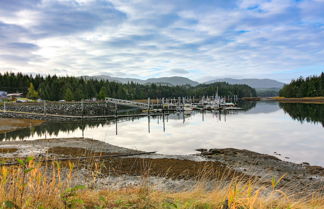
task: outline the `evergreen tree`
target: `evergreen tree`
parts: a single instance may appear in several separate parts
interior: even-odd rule
[[[70,88],[66,88],[64,91],[64,100],[68,101],[72,101],[74,98],[72,90]]]
[[[101,87],[101,88],[98,94],[97,98],[100,100],[102,100],[106,98],[107,96],[107,90],[105,86]]]
[[[290,84],[286,85],[280,90],[279,95],[283,97],[315,97],[324,96],[324,73],[323,73],[319,76],[312,76],[305,78],[301,77],[296,80],[292,80]]]
[[[209,84],[202,84],[194,87],[190,86],[173,86],[162,84],[150,84],[144,85],[131,82],[127,84],[101,80],[87,79],[72,77],[59,77],[55,75],[51,76],[51,75],[44,77],[40,75],[33,76],[21,74],[8,73],[0,74],[0,90],[4,90],[10,92],[21,92],[31,97],[36,98],[39,96],[43,99],[53,101],[64,99],[68,101],[73,100],[89,99],[96,97],[99,99],[103,99],[108,96],[111,97],[129,100],[162,97],[168,98],[172,97],[193,96],[197,97],[206,96],[214,96],[218,88],[219,96],[230,96],[237,95],[240,97],[256,96],[256,90],[246,85],[231,85],[225,82]],[[323,78],[315,83],[309,89],[319,88],[323,89],[324,83],[324,75],[322,75]],[[288,92],[294,92],[294,88],[285,86],[284,88],[288,89]],[[317,90],[315,94],[319,94]],[[39,95],[36,94],[38,90]]]
[[[33,83],[30,83],[29,85],[28,92],[26,96],[26,97],[31,99],[35,99],[39,98],[39,94],[38,93],[35,89]]]

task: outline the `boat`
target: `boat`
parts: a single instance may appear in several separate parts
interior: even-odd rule
[[[193,111],[193,107],[192,104],[184,104],[183,109],[185,111]]]

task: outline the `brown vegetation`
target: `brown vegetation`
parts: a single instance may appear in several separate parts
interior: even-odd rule
[[[101,163],[102,167],[101,171],[103,174],[116,175],[126,175],[139,176],[145,174],[153,176],[165,177],[175,179],[191,179],[201,177],[204,172],[206,175],[206,170],[208,170],[208,178],[213,179],[230,179],[234,177],[240,177],[243,179],[250,179],[251,177],[228,168],[223,163],[217,162],[197,162],[189,160],[169,159],[164,158],[158,159],[126,157],[128,158],[112,158],[98,159]],[[60,157],[73,156],[71,157],[86,156],[95,157],[107,155],[107,153],[101,152],[95,152],[80,148],[53,147],[48,150],[48,154],[55,154],[55,156]],[[76,159],[78,167],[88,163],[88,160],[84,161],[79,161]],[[117,153],[109,153],[109,155],[119,154]]]
[[[12,148],[8,147],[8,148],[1,147],[0,149],[0,153],[13,153],[17,151],[19,150],[16,148]]]
[[[324,104],[324,97],[310,97],[294,98],[278,97],[273,97],[271,98],[270,99],[270,100],[279,101],[279,102],[292,103],[309,103],[320,104]]]
[[[26,128],[28,127],[41,125],[44,121],[39,120],[23,119],[2,118],[0,118],[0,119],[0,133],[3,133],[13,131],[19,129]]]
[[[182,192],[173,192],[159,191],[155,190],[148,184],[144,175],[142,177],[142,183],[137,186],[130,186],[119,189],[112,189],[108,187],[100,190],[82,185],[76,185],[72,183],[75,176],[75,165],[71,162],[67,162],[67,169],[62,168],[61,162],[53,162],[43,165],[36,163],[30,158],[18,160],[19,166],[1,167],[0,172],[0,200],[1,208],[105,208],[144,209],[148,208],[165,209],[177,208],[210,209],[239,209],[243,208],[268,209],[272,208],[281,209],[295,208],[298,209],[314,208],[319,209],[323,208],[324,202],[324,197],[316,194],[302,198],[298,198],[292,194],[285,193],[277,188],[281,179],[273,179],[269,187],[263,186],[259,186],[256,181],[252,180],[241,182],[239,178],[234,177],[229,181],[219,181],[223,183],[216,184],[212,190],[206,190],[205,187],[208,182],[204,178],[200,178],[194,190]],[[97,168],[93,174],[100,171],[99,166],[93,166]],[[200,174],[210,173],[206,170]],[[145,169],[151,170],[150,166]]]

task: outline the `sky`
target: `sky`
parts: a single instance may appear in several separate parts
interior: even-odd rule
[[[317,75],[324,71],[324,0],[0,0],[0,72],[21,72],[31,74],[49,74],[77,76],[86,75],[90,76],[102,74],[119,77],[146,78],[168,76],[183,76],[202,82],[217,78],[270,78],[286,82],[301,76]]]

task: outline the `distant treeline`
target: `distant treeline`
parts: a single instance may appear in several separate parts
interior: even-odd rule
[[[324,73],[320,73],[322,74],[319,76],[312,76],[305,78],[300,77],[296,80],[293,80],[290,84],[286,85],[280,90],[279,95],[283,97],[313,97],[324,96]]]
[[[53,101],[64,100],[69,101],[73,100],[78,101],[82,99],[89,99],[94,98],[103,99],[106,97],[110,97],[124,99],[137,99],[170,97],[189,96],[195,96],[195,97],[215,95],[217,89],[220,96],[230,96],[237,95],[240,97],[256,96],[256,90],[246,85],[231,85],[225,82],[209,84],[203,84],[193,87],[187,85],[185,86],[168,86],[161,84],[150,84],[144,85],[131,82],[132,83],[125,84],[109,81],[90,79],[85,79],[81,77],[68,77],[70,76],[60,77],[53,75],[44,76],[38,75],[34,76],[30,75],[25,75],[21,73],[7,73],[1,74],[0,72],[0,91],[6,91],[10,93],[15,92],[23,93],[30,98],[39,98]]]

